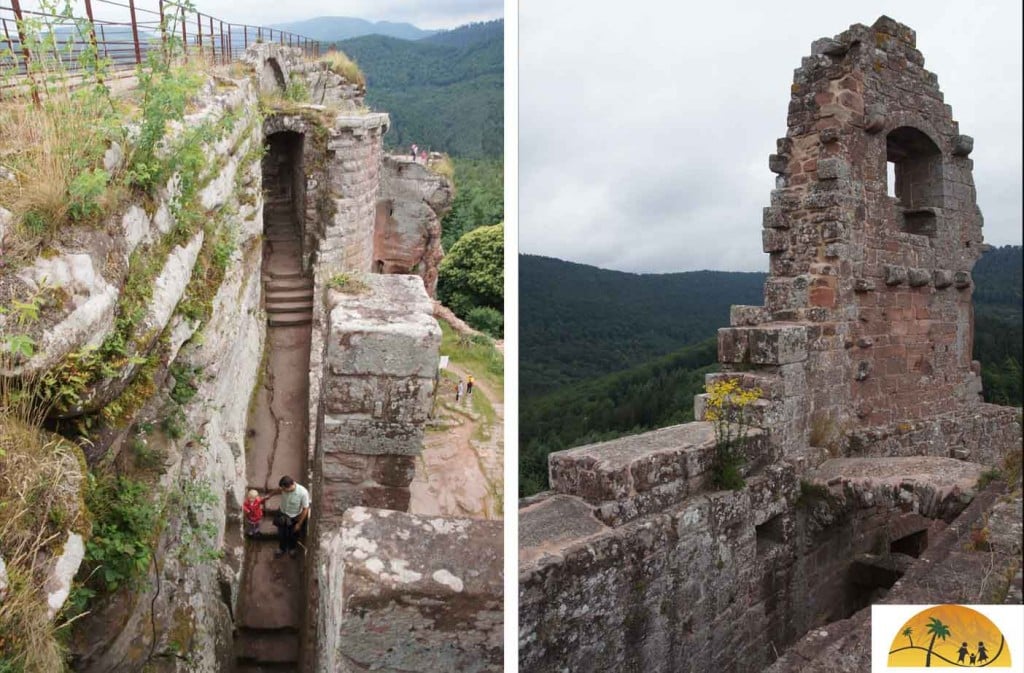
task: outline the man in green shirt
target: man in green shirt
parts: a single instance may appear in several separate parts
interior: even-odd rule
[[[308,490],[294,481],[291,477],[286,475],[279,480],[279,488],[270,491],[266,496],[281,495],[279,510],[281,514],[275,518],[275,524],[278,528],[279,548],[275,553],[275,559],[287,552],[292,557],[296,557],[298,537],[305,533],[309,516],[310,498]]]

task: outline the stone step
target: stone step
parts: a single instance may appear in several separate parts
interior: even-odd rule
[[[284,279],[307,278],[300,269],[293,269],[289,270],[268,270],[264,272],[264,276],[273,279]]]
[[[276,313],[268,316],[268,324],[273,327],[276,326],[294,326],[311,324],[313,315],[309,312],[294,312],[292,313]]]
[[[268,300],[266,304],[266,312],[275,314],[280,313],[312,312],[313,305],[311,301],[301,302],[282,302],[276,301],[272,302]]]
[[[255,629],[241,628],[238,633],[235,642],[235,654],[238,662],[250,663],[264,665],[297,664],[299,654],[299,640],[298,633],[293,629]]]
[[[275,278],[271,279],[265,279],[264,284],[264,288],[266,292],[312,290],[312,280],[308,278]]]
[[[264,240],[275,243],[298,243],[299,239],[294,233],[288,233],[284,234],[266,234]]]
[[[267,303],[292,302],[290,301],[301,302],[311,302],[313,295],[313,287],[300,289],[290,290],[279,290],[267,291],[265,294],[265,299]]]
[[[237,660],[234,669],[235,673],[299,673],[299,670],[296,662],[278,663],[257,663],[240,660]]]

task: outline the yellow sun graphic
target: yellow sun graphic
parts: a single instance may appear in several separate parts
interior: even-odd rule
[[[1003,634],[987,617],[975,610],[959,605],[939,605],[922,611],[906,622],[895,635],[889,652],[888,667],[927,667],[1006,668],[1011,666],[1010,652]]]

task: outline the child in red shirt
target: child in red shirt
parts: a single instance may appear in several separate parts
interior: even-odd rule
[[[256,535],[259,529],[260,523],[263,517],[263,504],[268,498],[259,496],[257,490],[253,489],[248,491],[246,499],[243,504],[243,511],[245,515],[246,523],[246,534],[251,537]]]

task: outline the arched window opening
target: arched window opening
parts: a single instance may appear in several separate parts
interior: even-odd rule
[[[936,235],[938,209],[942,208],[943,186],[942,152],[927,135],[913,127],[899,127],[888,134],[886,140],[887,158],[887,193],[895,197],[902,214],[902,230],[910,233],[931,236]]]

